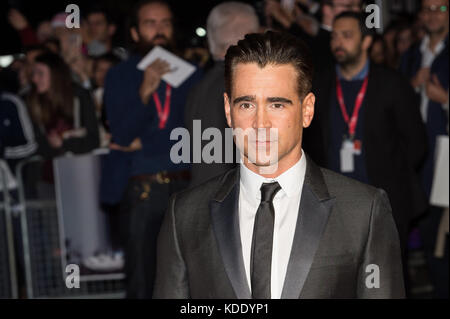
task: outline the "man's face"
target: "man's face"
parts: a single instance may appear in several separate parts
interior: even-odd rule
[[[143,6],[139,11],[138,16],[138,28],[132,28],[131,33],[134,41],[137,42],[140,47],[146,47],[149,49],[155,45],[166,46],[166,47],[171,45],[173,38],[173,33],[172,14],[167,6],[156,3]]]
[[[311,92],[301,101],[298,90],[298,76],[296,70],[291,64],[283,65],[268,65],[261,69],[256,63],[240,64],[233,70],[232,79],[231,96],[224,94],[226,118],[229,126],[235,129],[241,129],[247,133],[248,138],[240,142],[236,136],[236,143],[246,163],[249,159],[254,168],[269,166],[277,162],[279,168],[281,164],[289,166],[295,164],[301,155],[301,144],[303,127],[308,127],[312,119],[314,110],[314,96]],[[261,151],[270,154],[270,159],[252,155]],[[273,134],[276,130],[278,134]]]
[[[423,19],[424,25],[428,33],[440,33],[448,31],[449,21],[449,14],[448,10],[449,0],[424,0],[422,4],[422,9]]]
[[[334,22],[331,40],[331,48],[338,64],[343,65],[355,64],[359,59],[362,53],[363,47],[362,36],[357,19],[349,18],[341,18]]]
[[[103,13],[92,13],[87,17],[87,21],[88,31],[91,37],[96,40],[103,42],[107,40],[112,34],[111,35],[112,30],[110,30],[110,27],[106,18]]]
[[[343,12],[348,11],[360,12],[361,10],[361,5],[360,0],[334,0],[333,3],[333,12],[335,17],[339,15],[339,14]]]

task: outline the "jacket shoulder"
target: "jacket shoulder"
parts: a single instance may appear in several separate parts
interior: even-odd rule
[[[177,193],[172,197],[175,198],[175,212],[180,208],[184,208],[188,207],[190,210],[194,211],[200,208],[207,208],[210,202],[216,195],[223,184],[226,178],[230,176],[230,174],[235,174],[237,169],[232,169],[216,177],[214,177],[197,186],[187,189]]]
[[[336,198],[337,201],[352,201],[356,200],[371,203],[381,190],[373,186],[366,184],[324,168],[320,168],[322,173],[329,192],[331,196]]]

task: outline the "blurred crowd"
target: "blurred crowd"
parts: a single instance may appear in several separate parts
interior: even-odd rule
[[[50,21],[42,21],[34,29],[20,10],[10,9],[7,20],[20,36],[22,47],[9,65],[0,69],[0,154],[13,171],[19,161],[39,153],[46,161],[42,178],[47,185],[53,185],[51,159],[68,153],[85,154],[99,148],[109,149],[109,153],[102,159],[101,199],[104,211],[111,216],[114,244],[125,252],[125,271],[127,278],[127,296],[131,298],[151,298],[154,279],[157,235],[170,195],[187,187],[197,185],[231,168],[233,164],[209,163],[177,164],[170,161],[171,130],[184,126],[192,133],[194,120],[201,120],[202,128],[215,127],[224,132],[227,126],[223,110],[224,60],[228,48],[249,33],[273,30],[291,33],[303,39],[311,49],[316,67],[313,90],[316,95],[316,117],[311,128],[305,131],[304,150],[319,164],[342,173],[338,160],[344,125],[336,94],[336,82],[341,84],[345,102],[349,113],[365,79],[370,79],[364,104],[367,111],[355,132],[363,142],[363,156],[355,161],[355,171],[348,176],[385,189],[389,195],[404,252],[405,274],[407,252],[411,245],[411,234],[419,233],[420,245],[425,252],[436,297],[448,297],[448,245],[437,255],[435,249],[442,222],[447,213],[447,231],[443,236],[448,243],[448,210],[428,205],[434,172],[436,137],[448,134],[448,0],[422,0],[416,15],[398,14],[382,29],[368,29],[359,22],[364,21],[365,5],[361,0],[326,0],[258,1],[252,5],[239,2],[224,2],[213,8],[206,21],[207,46],[183,48],[178,42],[172,9],[163,1],[145,0],[137,3],[125,17],[130,43],[116,43],[112,40],[118,30],[108,11],[97,4],[82,9],[81,28],[66,28],[67,13],[58,13]],[[157,44],[196,66],[196,72],[178,87],[172,87],[161,78],[170,68],[165,61],[157,60],[142,71],[137,68],[138,63]]]

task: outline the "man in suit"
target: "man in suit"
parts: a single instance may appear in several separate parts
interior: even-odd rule
[[[242,139],[238,133],[235,140],[242,155],[239,167],[211,180],[200,186],[177,194],[171,199],[158,240],[157,277],[154,290],[154,298],[252,298],[256,299],[279,298],[400,298],[404,296],[398,236],[385,192],[319,167],[302,151],[302,130],[310,125],[314,112],[315,96],[311,93],[312,71],[311,57],[302,41],[288,34],[268,32],[264,34],[251,34],[228,49],[225,60],[225,87],[224,100],[227,122],[235,131],[246,132],[248,138]]]
[[[422,0],[422,13],[426,34],[423,40],[406,52],[402,60],[401,68],[405,75],[410,79],[420,101],[422,117],[426,125],[428,144],[428,151],[425,163],[421,173],[423,187],[429,199],[430,198],[437,157],[436,142],[439,135],[448,135],[449,87],[449,47],[448,43],[449,21],[449,0]],[[448,268],[449,262],[448,247],[442,257],[435,253],[438,229],[445,220],[446,212],[441,207],[430,206],[428,210],[419,223],[420,234],[434,288],[434,296],[438,298],[448,298],[449,292],[448,286],[449,278]]]
[[[222,140],[224,143],[227,124],[223,107],[224,77],[224,62],[225,54],[229,46],[237,43],[237,41],[243,38],[245,34],[258,32],[259,28],[258,18],[253,8],[248,4],[231,1],[222,3],[213,8],[208,16],[207,23],[207,30],[209,47],[214,63],[212,67],[207,71],[202,79],[191,91],[188,97],[185,114],[186,121],[186,125],[192,137],[193,135],[193,120],[200,120],[201,126],[204,129],[211,127],[219,129],[222,133]],[[223,158],[221,163],[206,163],[202,161],[201,163],[193,163],[191,166],[191,186],[195,186],[200,184],[215,176],[222,174],[235,166],[233,163],[224,163]],[[202,146],[210,142],[208,141],[203,141]]]
[[[389,196],[402,244],[406,245],[409,221],[425,210],[426,204],[425,195],[421,189],[418,174],[426,152],[426,140],[425,129],[420,116],[419,107],[413,90],[406,79],[396,72],[369,62],[368,52],[372,39],[370,31],[365,25],[365,20],[362,15],[351,12],[344,12],[334,20],[331,48],[338,64],[331,70],[323,70],[316,75],[313,85],[313,91],[317,96],[316,119],[305,132],[304,148],[319,165],[371,185],[384,189]]]

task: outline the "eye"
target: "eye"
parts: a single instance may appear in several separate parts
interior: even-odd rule
[[[276,109],[280,109],[284,108],[284,105],[279,103],[275,103],[277,104],[272,104],[272,108]]]
[[[249,103],[242,103],[240,106],[240,108],[244,109],[248,109],[252,108],[252,105]]]

